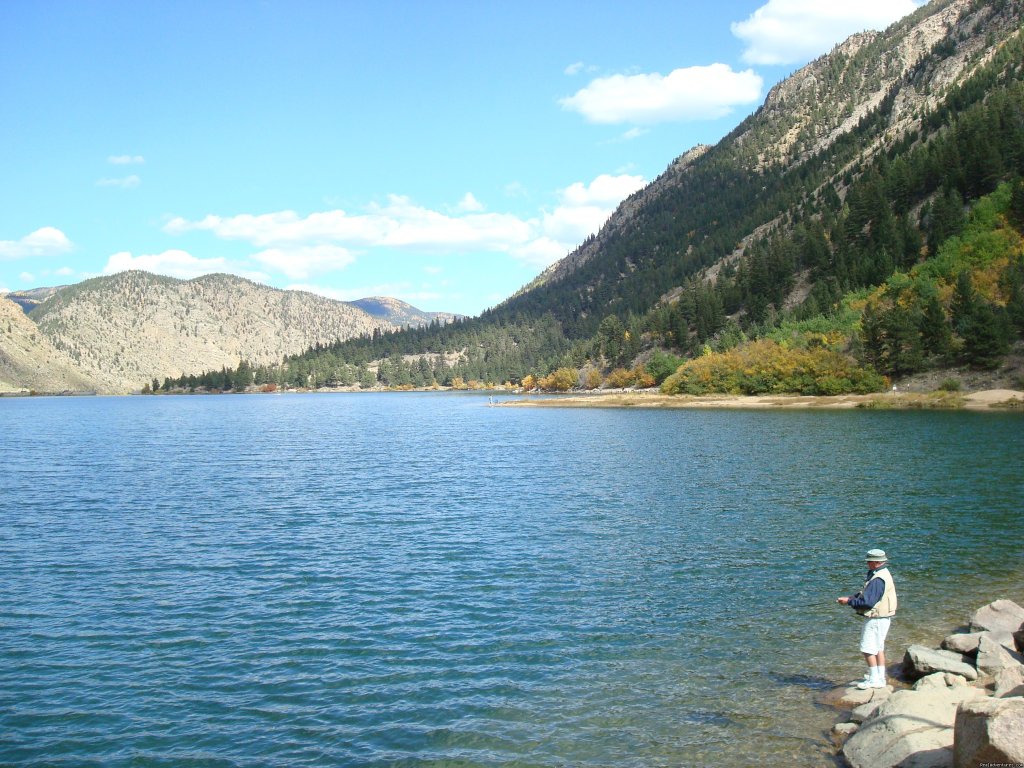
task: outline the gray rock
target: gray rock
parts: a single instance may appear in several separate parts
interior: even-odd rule
[[[947,683],[946,676],[951,673],[941,672],[935,672],[924,677],[919,680],[913,685],[912,689],[916,691],[935,690],[944,690],[950,686]],[[959,676],[953,675],[954,679]]]
[[[861,724],[870,718],[880,706],[884,699],[880,699],[861,704],[853,709],[850,716],[850,720],[854,723]]]
[[[947,672],[945,675],[945,681],[948,687],[966,686],[968,684],[966,679],[962,676]]]
[[[976,666],[979,672],[991,675],[995,675],[1002,669],[1019,666],[1024,660],[1018,653],[1012,652],[986,634],[981,637],[976,662]]]
[[[1016,696],[1024,697],[1024,666],[1019,665],[1005,668],[995,674],[995,688],[994,697],[1001,698]]]
[[[1024,623],[1024,608],[1009,600],[1001,599],[980,608],[971,618],[970,625],[972,631],[1000,631],[1012,633],[1021,630]]]
[[[904,659],[904,670],[906,675],[913,679],[919,678],[937,672],[948,672],[962,676],[969,680],[976,680],[978,676],[976,668],[970,664],[968,659],[961,654],[953,652],[932,649],[919,645],[911,645],[907,649]]]
[[[838,746],[845,742],[850,736],[858,730],[860,726],[854,722],[843,722],[833,726],[831,730],[831,739],[834,744]]]
[[[880,689],[859,689],[854,685],[834,689],[828,692],[820,698],[820,703],[842,709],[852,709],[869,702],[880,702],[892,695],[893,689],[890,685]]]
[[[954,768],[978,768],[985,765],[1024,765],[1024,699],[985,699],[961,703],[956,715],[954,743]]]
[[[941,648],[947,650],[963,654],[971,654],[976,653],[983,633],[979,632],[973,632],[971,633],[956,633],[948,636],[941,642]]]
[[[1016,651],[1015,639],[1012,633],[1004,631],[983,631],[968,633],[958,633],[947,636],[940,645],[943,649],[968,655],[973,655],[977,653],[982,637],[988,637],[1010,650]]]
[[[891,695],[844,745],[842,752],[853,768],[949,768],[952,764],[954,735],[953,730],[958,704],[986,695],[979,689],[968,686],[947,687],[941,684],[942,675],[917,690],[900,690]]]

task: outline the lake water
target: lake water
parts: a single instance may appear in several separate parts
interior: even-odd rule
[[[865,549],[881,545],[891,554],[902,608],[888,643],[894,661],[911,640],[935,641],[982,602],[1005,596],[1023,602],[1024,418],[983,413],[666,411],[489,408],[486,395],[404,394],[15,399],[0,401],[0,765],[135,766],[830,766],[824,735],[836,715],[814,705],[815,687],[861,676],[857,619],[833,598],[859,589]]]

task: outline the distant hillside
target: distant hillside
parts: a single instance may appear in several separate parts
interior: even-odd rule
[[[70,358],[87,377],[97,380],[104,391],[121,392],[137,390],[153,379],[238,366],[242,359],[263,366],[312,347],[394,326],[351,305],[304,292],[278,290],[233,276],[217,274],[186,281],[135,271],[90,280],[58,290],[28,315],[48,342]]]
[[[0,392],[32,390],[47,393],[70,391],[89,391],[97,389],[97,384],[79,371],[72,360],[64,353],[56,349],[25,314],[20,306],[0,296]]]
[[[416,327],[428,325],[435,320],[442,324],[449,323],[461,316],[445,312],[426,312],[407,303],[391,297],[370,297],[349,302],[374,317],[399,327]]]
[[[22,308],[26,314],[55,293],[67,286],[57,286],[55,287],[44,287],[7,293],[5,297]]]

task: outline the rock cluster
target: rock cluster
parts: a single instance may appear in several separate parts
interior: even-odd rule
[[[902,666],[902,677],[913,685],[908,688],[860,691],[854,687],[837,689],[825,699],[839,708],[852,710],[847,720],[834,726],[831,739],[842,746],[842,754],[853,768],[978,768],[985,765],[1024,765],[1024,608],[1009,600],[998,600],[977,610],[970,620],[970,631],[953,634],[944,639],[940,650],[914,644],[907,649]]]

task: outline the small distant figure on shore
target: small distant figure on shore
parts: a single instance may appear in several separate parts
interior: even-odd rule
[[[888,560],[885,552],[880,549],[870,549],[865,556],[868,569],[866,580],[861,590],[854,595],[837,598],[837,603],[849,606],[865,619],[860,645],[861,650],[869,669],[863,680],[857,683],[858,689],[881,688],[886,687],[884,643],[897,608],[897,597],[893,578],[887,566]]]

